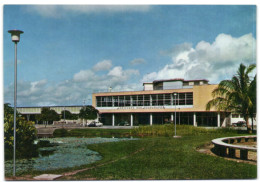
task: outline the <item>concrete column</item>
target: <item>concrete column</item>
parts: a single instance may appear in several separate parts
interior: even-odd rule
[[[151,112],[150,114],[150,125],[154,124],[153,123],[153,116]]]
[[[194,111],[193,118],[193,126],[196,126],[197,127],[196,117],[196,113]]]
[[[220,113],[218,113],[217,116],[217,127],[220,127]]]
[[[115,116],[116,115],[112,114],[112,126],[115,126]]]
[[[133,126],[133,114],[131,114],[130,119],[130,125]]]

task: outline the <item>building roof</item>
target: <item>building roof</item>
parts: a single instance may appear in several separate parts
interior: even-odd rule
[[[153,81],[153,83],[164,82],[176,81],[189,82],[194,81],[192,82],[197,81],[204,81],[209,82],[209,80],[205,79],[199,79],[189,80],[185,80],[182,78],[174,78],[176,79],[171,79],[157,80]]]
[[[143,85],[146,84],[153,84],[153,82],[144,82]]]

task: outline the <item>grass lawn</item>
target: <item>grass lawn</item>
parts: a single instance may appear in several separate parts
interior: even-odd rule
[[[219,157],[215,157],[199,153],[195,150],[197,146],[204,144],[211,137],[199,136],[195,137],[191,136],[187,136],[177,139],[166,137],[145,138],[137,141],[133,141],[113,143],[108,143],[88,146],[89,148],[99,152],[104,158],[100,163],[110,160],[116,159],[123,155],[128,155],[132,152],[142,148],[144,148],[144,150],[128,158],[90,170],[77,174],[70,179],[78,180],[81,179],[92,178],[100,180],[108,180],[119,179],[123,180],[142,179],[241,179],[256,178],[257,168],[253,165],[229,161]]]
[[[188,126],[181,126],[177,127],[178,135],[183,136],[180,138],[173,138],[173,126],[155,126],[151,127],[145,127],[134,130],[126,130],[122,131],[118,130],[118,134],[122,136],[132,134],[139,135],[148,135],[151,137],[144,137],[137,140],[87,145],[89,149],[99,152],[103,158],[99,161],[88,165],[67,169],[63,169],[52,171],[48,171],[43,173],[61,174],[65,172],[71,171],[88,167],[95,167],[95,168],[72,175],[61,178],[60,180],[85,180],[89,179],[104,180],[129,180],[176,179],[255,179],[257,176],[257,166],[249,164],[226,160],[220,157],[216,157],[200,153],[196,151],[196,147],[209,143],[213,138],[239,135],[243,134],[236,131],[224,129],[225,130],[210,130],[195,128]],[[84,130],[71,130],[66,135],[74,135],[76,132],[80,137],[90,133],[105,132],[107,136],[110,131],[97,131],[88,129]],[[35,175],[40,172],[27,172]],[[114,135],[117,131],[111,130]],[[138,153],[132,154],[137,151]]]

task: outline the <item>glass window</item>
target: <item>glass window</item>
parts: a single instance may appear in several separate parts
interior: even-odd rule
[[[124,97],[125,96],[119,96],[119,106],[122,107],[124,106],[124,100],[125,102]]]
[[[137,96],[138,98],[138,106],[143,106],[144,104],[144,99],[143,101],[144,97],[143,99],[144,95],[139,95]]]
[[[131,106],[131,102],[130,97],[128,94],[126,97],[125,95],[125,106]]]
[[[193,105],[193,93],[192,92],[188,92],[187,94],[186,92],[186,105]]]
[[[96,105],[97,103],[97,107],[101,107],[102,106],[101,101],[101,97],[96,97],[96,103],[97,101]]]
[[[109,96],[106,98],[107,102],[107,107],[112,107],[112,96]]]
[[[134,95],[132,97],[132,106],[137,106],[137,97],[138,96]]]
[[[146,106],[150,106],[150,95],[144,95],[144,105]]]
[[[158,94],[158,105],[164,105],[164,94]]]
[[[119,106],[118,97],[119,96],[113,96],[114,104],[115,107]]]
[[[164,105],[171,105],[171,94],[164,94]]]
[[[157,94],[150,95],[152,96],[152,104],[153,106],[157,106],[158,105],[157,102]]]

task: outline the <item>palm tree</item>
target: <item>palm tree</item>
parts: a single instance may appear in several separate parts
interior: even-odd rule
[[[256,75],[252,81],[252,78],[248,75],[255,69],[256,65],[252,64],[247,67],[241,63],[237,72],[237,74],[233,76],[231,80],[225,80],[221,81],[216,89],[214,89],[212,93],[213,99],[208,102],[206,106],[206,110],[210,110],[210,108],[215,107],[218,111],[233,112],[241,114],[246,122],[248,131],[251,132],[251,129],[249,123],[249,117],[254,118],[256,111]]]

